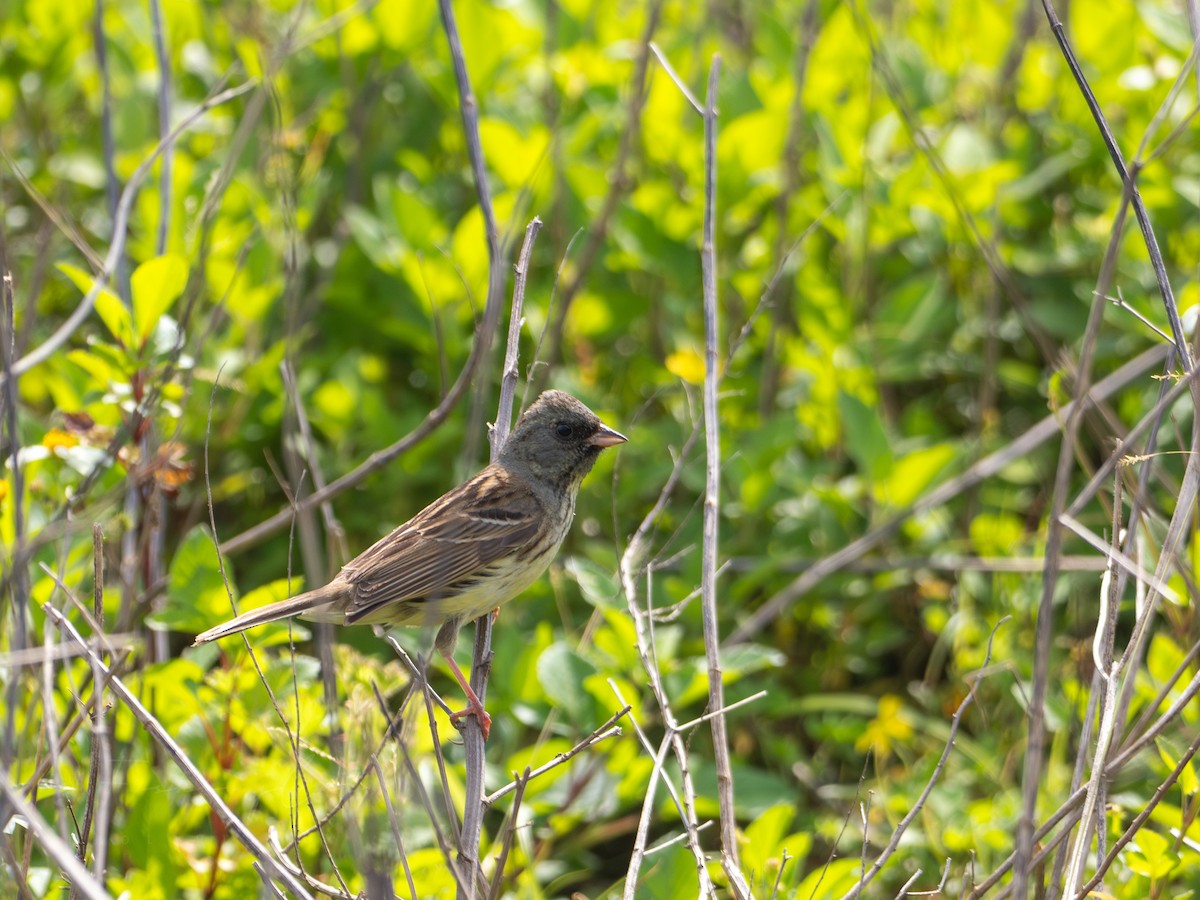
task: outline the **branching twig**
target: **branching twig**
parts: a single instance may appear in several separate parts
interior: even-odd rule
[[[703,233],[701,253],[705,334],[704,418],[705,430],[706,486],[703,513],[701,595],[703,633],[708,673],[709,708],[721,712],[725,706],[723,680],[720,659],[720,635],[717,611],[717,570],[719,514],[720,432],[717,393],[719,379],[717,337],[716,209],[716,143],[717,97],[720,56],[714,55],[710,67],[704,112],[704,157],[705,161]],[[718,712],[711,720],[721,825],[722,865],[734,895],[742,899],[751,895],[740,869],[734,801],[734,788],[725,716]]]
[[[519,787],[565,763],[584,750],[610,737],[622,735],[622,729],[615,724],[629,712],[631,707],[627,704],[589,735],[570,749],[555,755],[553,759],[533,770],[527,769],[524,775],[487,796],[483,800],[484,805],[490,806]]]
[[[978,676],[973,682],[967,695],[960,703],[952,718],[949,733],[941,755],[935,768],[916,802],[897,826],[888,844],[876,859],[870,870],[864,873],[855,888],[843,896],[843,900],[857,897],[863,888],[875,878],[898,847],[907,828],[922,810],[930,794],[941,776],[955,743],[955,739],[965,713],[973,701],[983,676]],[[981,667],[985,670],[990,663],[996,632],[1011,618],[1006,616],[993,629],[989,637],[985,658]]]
[[[737,628],[729,640],[735,643],[747,641],[757,634],[821,581],[877,547],[914,516],[935,508],[1001,471],[1012,461],[1023,458],[1060,432],[1062,416],[1069,415],[1076,405],[1074,400],[1055,413],[1046,416],[1010,443],[973,464],[964,472],[940,485],[894,516],[841,549],[819,560],[760,607]],[[1142,376],[1148,370],[1162,363],[1169,351],[1165,345],[1157,345],[1146,350],[1091,387],[1083,403],[1089,406],[1103,401]]]
[[[81,648],[94,666],[102,672],[112,693],[126,705],[134,716],[174,762],[229,830],[256,859],[255,865],[264,879],[278,879],[297,896],[311,900],[311,895],[295,876],[278,865],[268,848],[261,843],[246,824],[242,822],[192,761],[185,750],[179,746],[158,720],[108,667],[101,658],[87,643],[71,623],[58,609],[47,603],[41,607],[64,636]]]
[[[136,196],[143,180],[159,157],[185,131],[210,110],[240,96],[256,86],[257,82],[251,80],[235,87],[222,91],[207,98],[171,131],[167,141],[159,143],[151,153],[134,171],[127,182],[117,205],[113,225],[113,239],[104,258],[103,268],[96,276],[91,287],[74,311],[46,341],[14,363],[11,368],[12,375],[19,376],[52,356],[66,342],[92,311],[96,299],[118,268],[119,261],[123,258],[130,213]]]
[[[26,827],[48,855],[62,870],[74,888],[89,900],[112,900],[111,896],[104,887],[76,857],[69,846],[55,833],[54,829],[41,815],[35,806],[29,802],[10,780],[6,768],[0,768],[0,795],[3,795],[4,804],[23,819]],[[7,813],[4,821],[0,821],[0,830],[7,831],[8,819]],[[20,878],[19,871],[11,871],[12,878]]]

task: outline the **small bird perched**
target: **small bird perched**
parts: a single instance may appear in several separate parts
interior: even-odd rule
[[[549,566],[570,528],[580,485],[603,449],[623,443],[628,439],[603,423],[589,408],[566,392],[554,390],[543,392],[519,420],[494,463],[438,499],[344,566],[336,577],[323,587],[244,613],[197,636],[194,646],[291,616],[341,624],[440,626],[434,643],[468,697],[468,707],[452,715],[452,720],[474,714],[486,740],[491,719],[452,656],[461,624],[500,606],[533,584]]]

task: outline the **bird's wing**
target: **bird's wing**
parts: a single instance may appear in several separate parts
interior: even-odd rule
[[[343,567],[341,576],[354,586],[354,596],[345,613],[348,623],[361,618],[384,604],[416,601],[454,595],[475,575],[534,540],[544,515],[540,502],[521,478],[497,466],[489,466],[471,479],[452,490]]]

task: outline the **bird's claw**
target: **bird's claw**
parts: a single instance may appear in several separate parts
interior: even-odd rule
[[[484,741],[488,739],[490,731],[491,718],[482,705],[476,702],[470,702],[467,707],[449,715],[450,721],[458,727],[458,721],[469,716],[474,716],[480,727]]]

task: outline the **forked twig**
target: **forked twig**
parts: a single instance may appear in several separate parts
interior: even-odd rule
[[[982,676],[974,678],[968,693],[960,703],[952,718],[948,737],[934,770],[917,800],[895,829],[891,838],[870,869],[864,873],[854,888],[843,896],[842,900],[847,900],[859,896],[861,890],[875,878],[899,846],[900,841],[910,824],[923,809],[932,790],[940,779],[955,743],[955,739],[965,713],[975,698]],[[990,663],[996,632],[1011,618],[1006,616],[994,626],[989,636],[985,658],[980,669],[986,669]]]
[[[255,859],[255,867],[266,882],[276,878],[298,897],[312,899],[306,887],[290,872],[278,865],[268,848],[261,843],[246,824],[237,816],[189,757],[157,719],[109,668],[82,637],[71,622],[56,608],[47,602],[41,608],[66,638],[81,648],[94,666],[103,673],[109,690],[126,705],[134,716],[174,762],[229,830]]]

